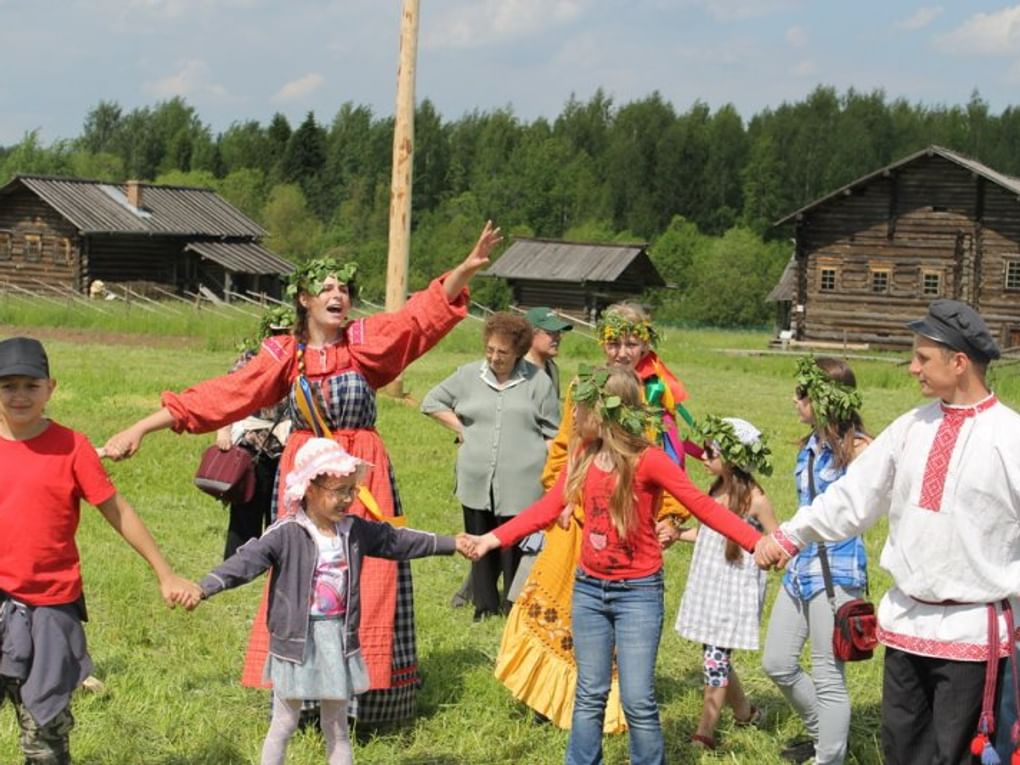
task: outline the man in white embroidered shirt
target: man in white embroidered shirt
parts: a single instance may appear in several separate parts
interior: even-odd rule
[[[916,333],[910,371],[919,381],[923,395],[937,400],[899,417],[852,463],[845,476],[760,543],[755,555],[760,566],[782,565],[807,542],[841,540],[861,533],[887,514],[890,528],[880,562],[895,582],[878,607],[879,641],[886,645],[882,701],[882,743],[886,765],[950,765],[973,762],[970,748],[973,737],[982,749],[993,728],[995,680],[1016,637],[1010,612],[1017,612],[1020,583],[1020,415],[997,400],[986,384],[986,367],[1001,354],[984,321],[970,306],[950,299],[932,302],[927,316],[907,326]]]

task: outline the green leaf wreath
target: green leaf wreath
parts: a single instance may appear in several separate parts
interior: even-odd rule
[[[811,403],[817,426],[821,428],[831,421],[846,422],[862,407],[863,401],[860,391],[831,379],[818,365],[812,356],[805,356],[798,360],[796,380],[799,391],[806,394]]]
[[[771,452],[764,433],[752,444],[746,444],[739,439],[732,424],[715,415],[706,415],[700,422],[696,430],[698,436],[704,444],[711,444],[717,448],[724,463],[735,466],[749,473],[757,473],[764,476],[772,475]]]
[[[614,312],[608,311],[603,313],[596,325],[596,337],[602,345],[612,341],[616,341],[629,335],[636,336],[651,347],[655,347],[661,338],[659,334],[649,321],[633,322]]]
[[[603,422],[615,422],[632,435],[641,436],[657,435],[662,428],[662,410],[656,407],[643,406],[635,407],[624,403],[620,396],[606,393],[605,386],[611,373],[603,368],[595,368],[584,364],[580,366],[578,374],[571,387],[571,398],[575,404],[583,405],[591,411]]]
[[[341,262],[334,258],[326,257],[311,260],[295,271],[289,276],[285,294],[294,299],[301,290],[311,295],[317,295],[322,292],[325,280],[331,276],[335,277],[340,284],[348,284],[354,280],[358,267],[356,262]]]

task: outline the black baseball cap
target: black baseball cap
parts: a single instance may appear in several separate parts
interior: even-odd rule
[[[944,345],[956,351],[964,353],[974,360],[984,364],[1001,357],[1001,352],[982,317],[969,305],[960,301],[948,299],[941,299],[931,302],[926,317],[908,323],[907,327],[917,334]]]
[[[50,375],[47,355],[43,346],[38,340],[26,337],[15,337],[0,341],[0,377],[23,376],[40,379],[48,379]]]

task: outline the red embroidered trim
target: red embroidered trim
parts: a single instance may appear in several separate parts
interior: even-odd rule
[[[358,319],[348,324],[346,330],[347,340],[350,345],[360,345],[365,343],[366,339],[365,324],[364,319]]]
[[[279,339],[275,337],[269,337],[264,340],[262,345],[263,349],[270,353],[276,361],[282,361],[286,356],[286,354],[283,346]]]
[[[877,631],[878,639],[883,645],[919,655],[953,660],[983,662],[987,660],[988,652],[988,643],[957,643],[917,637],[888,631],[880,626]],[[1009,642],[1002,642],[999,648],[1000,659],[1009,655]],[[1016,628],[1013,640],[1020,640],[1020,628]]]
[[[787,536],[782,530],[781,528],[776,528],[772,534],[773,539],[792,557],[797,555],[800,550]]]
[[[940,510],[949,464],[961,429],[966,419],[986,410],[998,402],[996,396],[992,394],[975,406],[968,407],[948,406],[944,402],[940,405],[943,416],[927,458],[919,503],[920,507],[937,512]]]

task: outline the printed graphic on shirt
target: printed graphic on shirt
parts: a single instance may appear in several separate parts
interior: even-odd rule
[[[607,494],[599,493],[591,498],[588,508],[585,522],[588,528],[585,556],[591,569],[610,573],[618,569],[629,567],[632,563],[635,552],[630,543],[620,541],[609,511],[609,498]]]
[[[346,610],[346,594],[348,574],[348,564],[342,548],[338,548],[325,550],[321,548],[313,580],[312,602],[310,612],[313,616],[328,617],[342,616]]]

